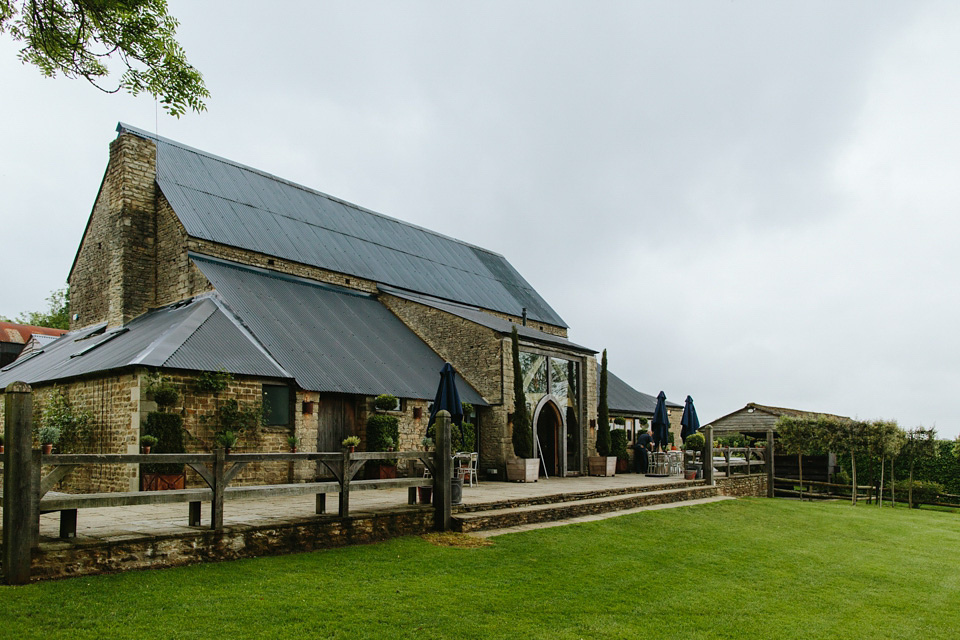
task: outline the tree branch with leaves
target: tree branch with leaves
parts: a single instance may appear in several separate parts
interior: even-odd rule
[[[177,118],[189,109],[198,112],[206,109],[204,100],[210,96],[200,72],[187,61],[185,52],[175,38],[178,21],[168,14],[166,0],[0,0],[0,33],[6,33],[23,45],[18,54],[20,61],[36,66],[46,77],[56,77],[59,73],[69,78],[82,78],[103,92],[115,93],[122,89],[135,96],[145,92],[159,99],[165,110]],[[122,70],[119,79],[111,80],[112,71],[108,63],[117,60]]]

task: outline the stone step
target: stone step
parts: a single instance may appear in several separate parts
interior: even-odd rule
[[[648,490],[577,500],[568,500],[546,504],[527,504],[520,506],[480,511],[458,513],[453,519],[453,529],[460,532],[467,532],[512,527],[533,523],[563,520],[587,515],[612,512],[646,506],[714,497],[718,495],[718,488],[701,484],[679,488],[663,489],[658,487]]]
[[[507,509],[533,505],[541,505],[580,501],[606,497],[632,495],[647,492],[704,486],[706,481],[687,481],[679,480],[674,482],[618,487],[596,490],[540,495],[523,498],[513,498],[483,503],[454,505],[453,510],[454,514]]]

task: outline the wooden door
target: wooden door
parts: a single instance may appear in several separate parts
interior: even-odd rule
[[[342,439],[355,434],[355,401],[352,396],[329,394],[321,394],[317,408],[318,417],[317,450],[321,452],[338,452],[342,450]],[[324,465],[318,463],[318,471],[321,476],[328,476],[329,472]]]

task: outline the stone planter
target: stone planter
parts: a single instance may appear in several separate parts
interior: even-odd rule
[[[629,470],[629,460],[617,458],[616,467],[616,473],[627,473]]]
[[[614,476],[616,472],[617,457],[613,456],[588,456],[588,463],[589,475],[594,476]]]
[[[539,458],[517,458],[506,463],[506,472],[508,481],[523,482],[535,482],[538,480]]]

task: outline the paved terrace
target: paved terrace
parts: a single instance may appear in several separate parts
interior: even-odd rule
[[[77,539],[59,540],[59,513],[43,514],[40,519],[41,545],[47,549],[69,547],[75,543],[118,542],[147,537],[174,535],[190,535],[202,530],[210,530],[210,502],[204,502],[200,527],[188,527],[188,507],[186,503],[82,509],[78,512]],[[682,482],[682,476],[659,478],[630,473],[611,477],[577,477],[542,479],[535,483],[515,483],[499,481],[486,481],[472,487],[464,486],[463,505],[475,505],[566,493],[577,493]],[[287,524],[322,519],[337,519],[338,494],[327,494],[327,515],[315,514],[315,495],[226,501],[224,507],[224,528]],[[355,517],[414,509],[432,509],[431,506],[407,505],[407,488],[351,492],[350,517]]]

